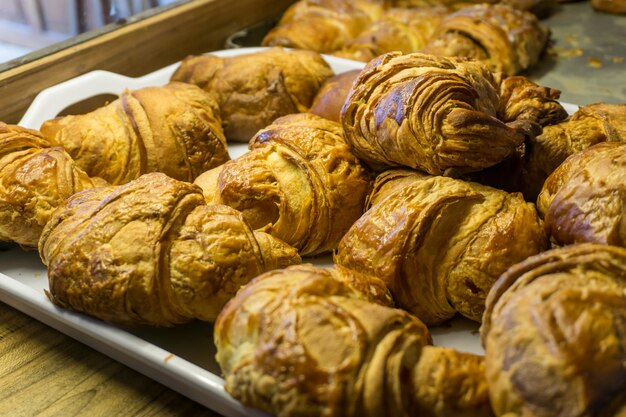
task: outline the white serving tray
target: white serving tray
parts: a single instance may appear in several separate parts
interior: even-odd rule
[[[17,247],[11,247],[5,251],[0,251],[0,300],[44,323],[78,340],[211,409],[227,417],[260,417],[268,414],[244,406],[225,392],[219,368],[214,358],[216,350],[213,341],[213,329],[211,324],[196,322],[169,329],[159,329],[143,327],[133,328],[114,326],[78,313],[61,309],[52,304],[43,293],[48,287],[47,272],[36,251],[26,252]],[[44,121],[56,117],[58,113],[70,105],[91,97],[103,94],[120,94],[124,88],[135,89],[166,84],[179,64],[174,64],[138,78],[131,78],[105,71],[94,71],[46,89],[37,96],[19,124],[25,127],[38,129]],[[478,339],[478,324],[459,318],[445,326],[431,329],[435,344],[454,347],[467,352],[484,353]],[[336,73],[362,68],[363,63],[332,57],[324,56]],[[265,48],[242,48],[212,53],[221,56],[231,56],[258,51]],[[229,144],[229,153],[233,159],[247,151],[246,144]],[[304,261],[327,266],[331,262],[328,258]],[[576,106],[567,105],[568,112],[576,111]]]

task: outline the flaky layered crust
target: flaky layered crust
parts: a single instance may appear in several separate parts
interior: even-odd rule
[[[422,52],[442,56],[452,56],[473,58],[482,61],[493,71],[503,72],[509,75],[517,74],[535,65],[546,46],[549,38],[549,29],[545,26],[531,13],[519,10],[504,4],[480,4],[463,8],[445,17],[437,28]]]
[[[341,125],[313,114],[301,113],[282,117],[266,128],[259,131],[251,141],[250,152],[200,176],[196,182],[203,190],[208,202],[218,204],[225,204],[240,210],[253,228],[263,230],[296,247],[302,255],[314,255],[335,249],[342,236],[363,212],[364,201],[369,190],[370,175],[350,151],[344,140]]]
[[[150,173],[124,185],[87,190],[71,197],[53,216],[44,230],[39,245],[41,258],[48,268],[49,296],[56,305],[80,311],[107,321],[119,323],[167,326],[195,319],[212,320],[230,297],[251,278],[265,271],[300,262],[296,250],[264,233],[253,231],[237,211],[225,206],[206,206],[200,188],[188,183],[174,180],[160,173]]]
[[[483,357],[431,346],[428,330],[421,322],[403,311],[389,307],[378,294],[387,292],[380,281],[339,267],[324,269],[303,265],[268,273],[254,279],[223,309],[215,324],[216,358],[224,373],[226,390],[245,404],[260,408],[278,416],[412,416],[491,416],[484,378]],[[352,285],[360,281],[360,290]]]
[[[405,170],[389,170],[378,177],[369,200],[371,207],[353,226],[342,239],[335,257],[336,263],[383,279],[389,287],[399,307],[406,309],[414,314],[428,325],[440,323],[451,318],[458,312],[471,319],[480,321],[487,294],[500,274],[512,265],[548,248],[548,241],[533,204],[525,202],[520,194],[511,194],[478,184],[442,177],[434,177]]]
[[[510,156],[526,137],[540,132],[539,126],[553,107],[561,108],[554,98],[559,93],[549,89],[529,88],[530,82],[505,82],[480,63],[429,55],[388,53],[368,63],[355,82],[343,108],[342,121],[348,142],[357,156],[375,168],[405,166],[422,170],[431,174],[455,176],[492,166]],[[533,91],[530,95],[511,93],[520,90]],[[541,103],[536,112],[528,109],[537,103]]]
[[[88,175],[103,178],[112,184],[123,184],[149,172],[161,172],[178,180],[193,181],[200,173],[230,160],[220,123],[219,110],[213,97],[195,86],[182,83],[171,83],[162,87],[150,87],[132,91],[126,89],[118,99],[85,115],[67,116],[47,121],[41,127],[42,133],[54,143],[62,146]]]
[[[70,156],[61,147],[54,147],[37,131],[0,123],[0,241],[15,242],[25,248],[36,248],[43,228],[56,208],[62,204],[64,200],[76,192],[107,183],[102,180],[89,178],[85,172],[77,166]]]
[[[500,278],[489,295],[481,333],[486,351],[486,365],[491,401],[497,415],[507,415],[542,417],[621,416],[626,408],[626,252],[623,248],[588,243],[572,245],[552,250],[531,258],[513,267]]]
[[[538,200],[538,208],[544,216],[546,229],[553,239],[562,244],[570,244],[576,242],[594,242],[622,246],[626,246],[626,222],[624,218],[626,211],[626,142],[605,142],[590,147],[569,157],[547,178]]]
[[[430,8],[394,8],[385,11],[378,20],[374,21],[361,31],[357,36],[345,43],[343,47],[332,54],[344,58],[367,62],[384,53],[392,51],[399,51],[405,54],[418,51],[425,47],[443,18],[450,11],[443,7],[434,7]]]
[[[187,57],[172,76],[172,80],[194,84],[216,96],[219,104],[224,132],[228,140],[247,142],[260,129],[270,124],[278,117],[294,113],[305,112],[309,110],[313,99],[323,82],[333,75],[333,71],[318,53],[301,50],[288,51],[281,48],[272,48],[261,52],[245,54],[226,58],[209,55]]]

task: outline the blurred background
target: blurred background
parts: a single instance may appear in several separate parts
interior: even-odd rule
[[[178,0],[0,0],[0,63],[19,57],[28,53],[67,39],[84,32],[90,31],[150,9],[167,4],[176,2]]]

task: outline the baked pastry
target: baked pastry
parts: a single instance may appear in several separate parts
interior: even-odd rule
[[[591,3],[592,6],[595,10],[608,13],[619,14],[626,14],[626,0],[592,0]]]
[[[431,338],[425,325],[404,311],[379,303],[386,291],[378,279],[357,274],[342,268],[325,269],[303,265],[266,273],[256,278],[225,306],[215,323],[214,332],[217,349],[216,358],[225,376],[225,389],[244,404],[265,410],[279,417],[306,416],[375,417],[382,416],[492,416],[484,376],[484,357],[446,348],[430,346]]]
[[[626,250],[619,247],[587,243],[567,246],[542,253],[513,267],[500,277],[488,297],[481,335],[486,352],[486,366],[491,402],[497,415],[549,417],[560,416],[576,417],[589,416],[623,416],[626,409]]]
[[[213,97],[195,86],[182,83],[171,83],[162,87],[149,87],[133,91],[125,90],[118,99],[87,114],[66,116],[45,122],[40,129],[51,142],[63,146],[76,162],[88,175],[100,177],[113,184],[121,184],[132,180],[147,172],[162,172],[175,179],[191,181],[199,174],[229,160],[226,142],[220,125],[219,110]]]
[[[502,4],[480,4],[466,7],[446,16],[437,28],[422,52],[442,56],[466,57],[482,61],[493,71],[503,72],[509,75],[517,74],[530,68],[537,63],[541,54],[547,46],[550,32],[533,14]]]
[[[341,111],[352,85],[352,84],[360,72],[358,69],[340,73],[328,79],[324,82],[314,98],[309,112],[336,122],[340,122]]]
[[[546,230],[555,241],[563,245],[578,242],[594,242],[622,246],[626,246],[626,224],[624,219],[626,212],[626,142],[607,142],[592,146],[567,158],[547,179],[538,200],[538,208],[544,216]]]
[[[301,262],[295,249],[263,232],[254,232],[236,210],[220,205],[207,206],[200,189],[192,184],[172,179],[161,173],[149,173],[124,185],[90,189],[74,195],[55,213],[44,229],[39,244],[40,256],[48,268],[49,298],[59,306],[83,312],[106,321],[127,324],[145,324],[157,326],[169,326],[194,319],[213,320],[227,300],[243,285],[262,272]]]
[[[264,51],[239,55],[226,58],[210,55],[186,57],[172,76],[172,80],[194,84],[216,96],[219,104],[224,132],[228,140],[246,142],[260,129],[270,124],[278,117],[289,114],[308,111],[315,95],[324,81],[333,75],[333,71],[317,52],[298,50],[285,50],[281,48],[272,48]]]
[[[343,237],[334,259],[335,263],[383,279],[391,291],[398,306],[414,314],[428,325],[439,324],[451,318],[458,312],[475,321],[481,321],[486,296],[496,279],[510,266],[548,248],[548,240],[533,204],[525,202],[520,194],[511,194],[487,186],[439,176],[431,176],[408,170],[388,170],[378,176],[368,202],[371,206]]]
[[[89,178],[86,173],[77,166],[69,155],[60,147],[54,147],[37,131],[0,122],[0,241],[15,242],[25,248],[36,248],[43,228],[56,208],[61,205],[66,198],[79,191],[107,183],[103,180]]]
[[[385,11],[380,18],[369,25],[354,38],[346,42],[342,48],[334,52],[333,55],[344,58],[367,62],[386,52],[399,51],[406,54],[419,51],[426,45],[444,16],[450,11],[443,7],[430,7],[428,8],[393,8]]]
[[[396,166],[404,166],[419,169],[434,175],[457,176],[494,165],[512,155],[528,136],[540,133],[540,124],[553,107],[558,107],[565,114],[550,89],[533,88],[531,96],[511,93],[518,88],[526,90],[531,83],[507,82],[501,80],[500,75],[492,73],[481,63],[452,58],[439,57],[417,53],[412,54],[388,53],[368,63],[353,85],[342,111],[342,120],[347,140],[356,155],[371,166],[378,169]],[[546,102],[536,113],[528,110],[528,104],[535,105],[539,102]],[[524,106],[516,106],[516,100],[523,100]]]
[[[566,158],[595,144],[603,142],[626,141],[626,104],[595,103],[581,107],[568,119],[556,124],[544,125],[542,134],[535,137],[531,136],[527,137],[524,145],[517,154],[494,170],[478,174],[477,181],[510,191],[519,191],[523,193],[527,201],[536,201],[546,179]]]
[[[322,53],[328,53],[339,49],[356,36],[371,22],[378,19],[384,8],[383,2],[351,0],[302,0],[296,2],[287,9],[276,26],[267,33],[261,42],[263,46],[280,46],[298,49],[310,50]]]
[[[309,113],[299,113],[282,117],[266,128],[259,131],[250,142],[250,152],[198,177],[195,182],[202,188],[208,203],[225,204],[240,210],[253,228],[263,230],[297,248],[302,256],[315,255],[335,249],[342,236],[363,212],[363,207],[370,183],[369,173],[349,150],[344,140],[340,124]]]

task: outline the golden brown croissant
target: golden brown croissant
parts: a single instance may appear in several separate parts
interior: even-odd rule
[[[373,206],[353,225],[340,242],[335,258],[337,264],[383,279],[389,287],[398,305],[414,314],[428,325],[438,324],[451,318],[458,312],[474,321],[480,321],[486,296],[496,279],[510,266],[548,248],[548,240],[533,204],[525,202],[520,194],[511,194],[489,187],[445,177],[435,177],[407,170],[389,170],[378,176],[368,203]]]
[[[468,57],[482,61],[493,71],[498,71],[513,75],[528,69],[537,63],[548,42],[549,36],[549,29],[545,26],[531,13],[515,9],[503,4],[480,4],[463,8],[445,17],[422,52],[442,56]]]
[[[107,184],[103,180],[89,178],[85,172],[75,165],[71,157],[60,147],[52,147],[49,141],[42,136],[40,132],[0,122],[0,241],[15,242],[26,248],[36,248],[43,228],[54,210],[73,194],[84,189]]]
[[[41,128],[43,134],[53,142],[63,146],[81,168],[89,175],[103,178],[112,184],[121,184],[137,178],[146,172],[162,172],[175,179],[191,181],[199,174],[230,159],[220,124],[219,110],[213,97],[195,86],[182,83],[171,83],[165,86],[144,88],[133,91],[125,90],[118,99],[88,114],[62,117],[45,122]]]
[[[539,133],[539,124],[548,117],[543,115],[554,107],[562,108],[555,100],[550,89],[534,89],[529,98],[514,94],[509,90],[528,89],[528,83],[506,83],[480,63],[416,53],[410,54],[388,53],[368,63],[353,85],[342,112],[342,121],[348,142],[357,156],[373,167],[405,166],[419,169],[432,174],[455,176],[492,166],[513,154],[525,137]],[[550,103],[536,112],[529,111],[527,106],[515,107],[516,100],[533,103],[537,101]],[[501,90],[507,93],[500,96]]]
[[[322,85],[314,98],[311,106],[310,113],[317,115],[336,122],[340,122],[341,111],[352,85],[352,84],[360,72],[358,69],[340,73],[326,80]]]
[[[258,130],[270,124],[278,117],[289,114],[308,111],[315,95],[324,81],[333,75],[333,71],[318,53],[300,50],[287,51],[281,48],[272,48],[261,52],[251,53],[225,58],[210,55],[190,56],[184,60],[170,79],[194,84],[215,95],[219,103],[224,132],[228,140],[247,142]]]
[[[48,268],[49,297],[57,305],[86,313],[104,320],[119,323],[167,326],[195,319],[213,320],[227,300],[232,297],[241,286],[260,273],[300,262],[296,249],[264,233],[253,231],[237,211],[225,206],[207,206],[199,188],[192,184],[172,179],[161,173],[150,173],[123,185],[92,189],[73,195],[52,217],[44,229],[39,245],[41,258]]]
[[[228,205],[241,211],[253,228],[263,230],[297,248],[302,256],[314,255],[335,249],[342,236],[363,212],[363,205],[369,189],[370,175],[349,150],[344,140],[341,125],[313,114],[300,113],[282,117],[266,128],[259,131],[251,141],[250,152],[198,177],[195,182],[202,188],[208,202]]]
[[[449,13],[448,9],[441,7],[434,7],[430,8],[395,8],[385,11],[381,17],[369,25],[354,38],[349,41],[340,49],[332,54],[344,58],[367,62],[386,52],[399,51],[406,54],[419,51],[426,45],[444,16]]]
[[[569,157],[547,179],[538,200],[538,208],[544,216],[546,229],[551,237],[561,244],[570,244],[576,242],[594,242],[622,246],[626,246],[626,142],[607,142],[592,146]]]
[[[500,277],[488,298],[481,334],[486,353],[486,364],[491,402],[497,416],[561,417],[622,416],[626,409],[626,250],[619,247],[588,243],[572,245],[551,250],[529,259],[513,267]]]
[[[357,36],[368,24],[377,19],[383,10],[383,5],[379,2],[352,0],[302,0],[295,3],[287,9],[276,26],[262,39],[262,46],[280,46],[292,48],[310,50],[322,53],[328,53],[340,49],[349,41]]]
[[[215,324],[216,358],[225,376],[225,390],[245,404],[268,411],[280,417],[302,416],[373,417],[386,416],[403,417],[414,416],[436,417],[492,416],[484,376],[484,357],[430,345],[431,338],[425,325],[404,311],[381,304],[381,295],[387,291],[379,280],[338,267],[326,269],[303,265],[266,273],[256,278],[225,306]],[[352,284],[361,281],[358,289]]]
[[[479,174],[474,180],[510,191],[519,191],[523,193],[527,201],[536,201],[546,179],[566,158],[597,143],[615,141],[626,141],[626,104],[593,103],[579,108],[570,118],[559,123],[544,126],[542,134],[535,137],[531,136],[527,137],[524,145],[518,154],[494,169]]]

